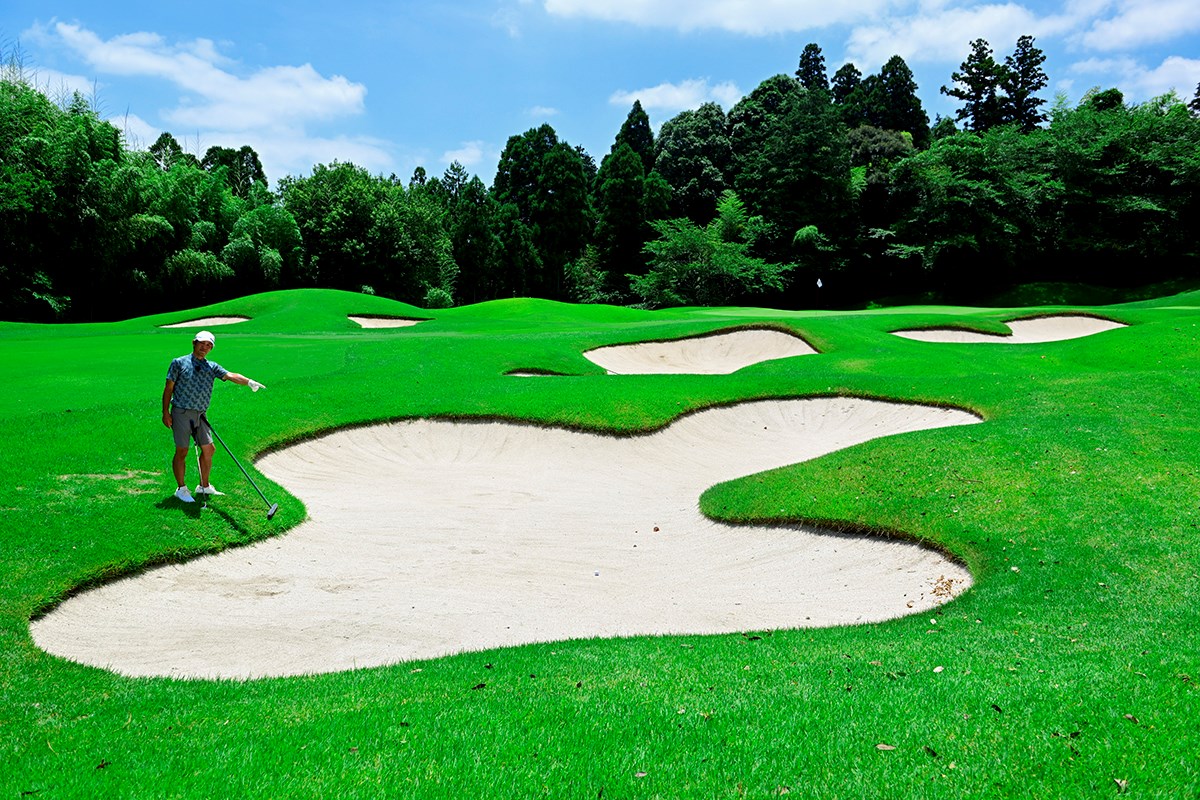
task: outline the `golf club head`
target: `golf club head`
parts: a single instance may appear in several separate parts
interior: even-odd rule
[[[278,507],[278,504],[271,504],[267,514],[267,519],[271,520],[277,511]]]

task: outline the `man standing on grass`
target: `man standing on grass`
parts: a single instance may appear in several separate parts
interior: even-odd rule
[[[210,429],[201,418],[210,402],[214,380],[219,379],[250,387],[254,393],[265,386],[238,373],[229,372],[218,364],[207,360],[207,355],[214,348],[215,338],[210,331],[201,331],[193,338],[191,354],[174,359],[168,369],[162,400],[162,418],[164,425],[173,431],[175,450],[172,467],[178,488],[173,496],[185,503],[195,502],[186,484],[186,457],[193,437],[200,450],[200,480],[196,494],[223,495],[210,484],[209,479],[215,447]]]

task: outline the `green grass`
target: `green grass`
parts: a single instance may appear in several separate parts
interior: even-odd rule
[[[899,308],[861,312],[773,312],[750,309],[687,309],[653,312],[515,300],[429,313],[380,298],[311,290],[258,295],[207,308],[109,324],[0,328],[0,647],[0,797],[750,797],[991,797],[1185,797],[1200,795],[1200,495],[1200,293],[1111,307],[1074,308],[1126,322],[1130,327],[1084,339],[1043,345],[937,345],[890,337],[889,330],[951,324],[992,331],[998,321],[1056,309]],[[882,439],[810,462],[712,487],[700,501],[706,513],[731,520],[820,520],[851,530],[901,533],[937,543],[967,561],[976,578],[975,588],[937,612],[862,627],[540,644],[348,673],[242,682],[130,679],[49,656],[32,645],[27,621],[80,587],[140,568],[281,534],[304,519],[302,502],[256,475],[281,512],[268,524],[261,503],[220,452],[215,481],[229,492],[217,514],[186,510],[171,499],[170,438],[158,415],[167,361],[187,351],[189,331],[155,326],[213,314],[244,314],[252,321],[218,329],[213,360],[268,384],[259,394],[219,384],[211,417],[243,464],[268,448],[343,425],[410,416],[501,416],[606,430],[650,429],[692,409],[749,398],[841,394],[957,405],[981,413],[985,423]],[[822,354],[759,364],[727,376],[607,376],[580,353],[600,345],[763,325],[795,330]],[[345,317],[357,313],[433,317],[415,328],[363,330]],[[515,368],[567,374],[551,378],[505,378]]]

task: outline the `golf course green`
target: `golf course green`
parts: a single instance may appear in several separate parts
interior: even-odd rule
[[[443,310],[421,309],[378,297],[327,290],[290,290],[115,323],[0,327],[0,556],[0,792],[11,797],[828,797],[1196,797],[1200,788],[1200,366],[1200,292],[1114,306],[983,309],[935,306],[812,312],[741,308],[634,309],[513,299]],[[627,435],[659,430],[704,410],[753,400],[850,397],[955,409],[982,421],[876,438],[811,460],[715,484],[699,497],[704,516],[737,526],[814,526],[855,537],[914,541],[962,563],[974,581],[965,592],[923,611],[869,624],[555,640],[365,668],[246,680],[133,677],[48,654],[35,644],[30,625],[82,591],[146,571],[288,535],[309,515],[303,503],[255,467],[256,458],[343,429],[399,420],[518,421],[558,429]],[[191,320],[245,319],[217,326],[212,360],[267,385],[259,392],[219,383],[208,415],[278,513],[268,521],[265,503],[219,447],[212,480],[226,495],[187,506],[172,498],[171,439],[159,416],[168,361],[190,350]],[[612,374],[585,354],[612,346],[684,341],[743,331],[767,332],[805,348],[716,374]],[[1061,341],[1004,341],[1008,321],[1056,316],[1108,319],[1120,326]],[[977,341],[917,341],[894,332],[942,329],[992,334]]]

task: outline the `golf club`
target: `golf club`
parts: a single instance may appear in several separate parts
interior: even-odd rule
[[[268,520],[272,519],[279,505],[271,503],[255,483],[253,479],[241,464],[203,413],[200,418],[214,435],[245,477],[268,506],[267,517]]]

